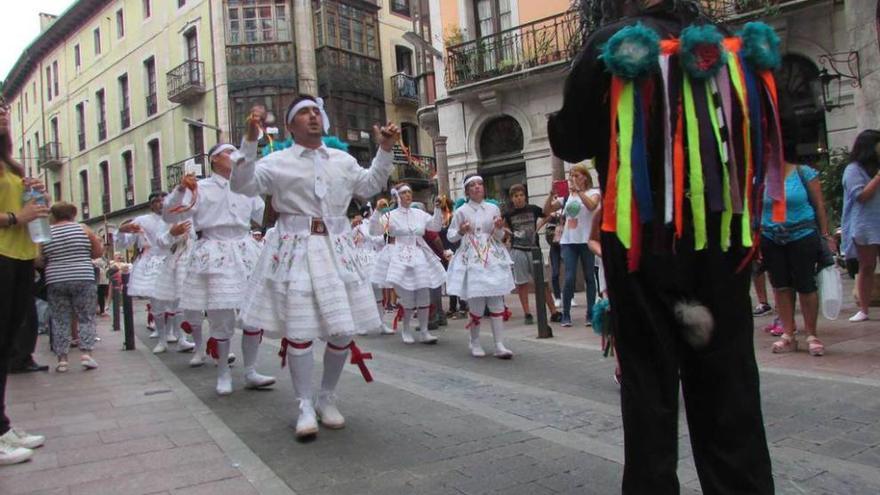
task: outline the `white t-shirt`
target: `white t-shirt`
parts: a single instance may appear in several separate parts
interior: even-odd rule
[[[585,206],[577,194],[571,194],[566,201],[560,197],[557,201],[562,208],[564,222],[564,230],[559,244],[585,244],[588,242],[594,214],[599,211],[599,207],[591,211]],[[586,191],[585,194],[589,197],[598,201],[601,197],[600,191],[597,187]],[[577,214],[572,216],[573,210],[577,210]]]

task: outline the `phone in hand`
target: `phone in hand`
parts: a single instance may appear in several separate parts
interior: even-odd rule
[[[553,191],[557,197],[562,198],[566,198],[569,194],[569,184],[567,180],[555,180],[553,183]]]

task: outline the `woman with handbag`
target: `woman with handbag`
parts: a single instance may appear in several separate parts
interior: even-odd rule
[[[772,346],[772,353],[784,353],[797,351],[797,342],[795,338],[795,292],[800,301],[807,338],[808,352],[813,356],[823,356],[824,344],[817,338],[817,326],[819,302],[816,278],[816,273],[834,260],[829,254],[836,250],[834,238],[830,235],[825,207],[817,170],[805,165],[796,165],[785,160],[785,222],[777,223],[772,221],[772,200],[765,192],[762,225],[761,253],[774,291],[777,309],[783,328],[783,334]],[[787,142],[785,156],[793,155],[788,148]]]

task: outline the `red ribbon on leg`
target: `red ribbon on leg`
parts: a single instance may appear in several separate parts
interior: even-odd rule
[[[261,330],[251,331],[243,330],[244,335],[250,335],[248,336],[259,335],[260,337],[260,343],[262,343],[264,331],[263,329],[259,329]]]
[[[219,360],[218,340],[212,337],[207,340],[206,346],[206,353],[210,356],[216,360]]]
[[[296,342],[290,340],[286,338],[282,338],[281,344],[281,348],[278,355],[282,360],[282,369],[286,366],[288,348],[292,347],[296,349],[306,349],[312,346],[312,341],[304,342]]]
[[[371,373],[367,367],[365,361],[373,358],[372,354],[367,352],[363,352],[356,344],[353,339],[347,346],[340,347],[328,342],[327,344],[331,349],[341,351],[348,349],[351,349],[351,364],[357,365],[362,375],[367,383],[374,381]]]
[[[181,330],[183,330],[186,334],[190,335],[192,334],[193,328],[191,324],[187,321],[183,321],[180,326]]]
[[[404,316],[404,309],[402,305],[398,305],[398,308],[393,321],[392,328],[395,330],[399,329],[398,328],[398,323],[403,320]]]
[[[470,320],[466,326],[466,329],[470,330],[470,329],[479,327],[481,323],[481,316],[473,314],[474,313],[469,313],[470,317]]]

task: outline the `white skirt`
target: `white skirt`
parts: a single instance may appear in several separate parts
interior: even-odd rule
[[[515,287],[511,269],[512,261],[508,251],[500,242],[487,239],[477,245],[481,252],[471,243],[470,236],[466,236],[450,262],[447,274],[446,290],[448,295],[454,295],[466,300],[475,297],[486,297],[503,296],[509,294]]]
[[[388,244],[379,254],[373,267],[370,280],[381,287],[390,288],[399,288],[412,291],[427,288],[435,288],[440,286],[445,282],[446,274],[441,262],[422,238],[418,237],[413,239],[399,239],[393,244]]]
[[[156,298],[155,293],[155,285],[166,259],[166,254],[154,254],[150,251],[148,251],[138,258],[133,265],[128,285],[128,295],[137,297]]]
[[[268,232],[261,257],[251,278],[247,295],[242,307],[241,318],[245,324],[272,332],[279,332],[290,340],[310,340],[381,332],[382,325],[366,270],[350,236],[345,231],[348,227],[347,219],[340,219],[338,227],[328,223],[330,235],[310,235],[307,226],[300,225],[297,218],[281,217],[278,227]]]
[[[186,260],[195,241],[190,241],[184,244],[179,244],[175,246],[171,255],[167,256],[154,282],[154,298],[160,300],[173,302],[176,309],[180,291],[180,285],[182,272],[181,267],[182,262]]]
[[[178,264],[178,285],[179,307],[186,310],[239,309],[243,304],[248,288],[248,281],[259,259],[261,250],[260,244],[251,237],[247,236],[236,240],[223,240],[203,239],[197,240],[187,254]]]

